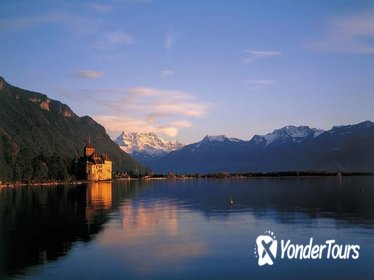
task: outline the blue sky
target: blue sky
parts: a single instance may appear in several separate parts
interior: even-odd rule
[[[44,93],[67,104],[79,115],[90,115],[105,127],[113,138],[122,131],[154,131],[162,137],[188,143],[198,141],[207,134],[223,134],[248,140],[255,134],[263,134],[286,125],[307,125],[328,130],[334,125],[355,123],[366,120],[374,120],[374,1],[344,1],[226,0],[119,0],[97,1],[18,1],[2,0],[0,4],[0,75],[14,85]]]

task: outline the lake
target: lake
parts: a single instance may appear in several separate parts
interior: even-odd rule
[[[296,279],[374,279],[374,177],[337,177],[226,179],[160,180],[107,182],[78,185],[17,187],[0,189],[0,279]],[[358,259],[281,259],[279,249],[273,265],[258,266],[258,258],[266,256],[255,248],[257,237],[266,231],[273,231],[279,247],[282,240],[289,240],[295,244],[308,244],[311,237],[316,245],[332,239],[338,244],[355,244],[360,246]]]

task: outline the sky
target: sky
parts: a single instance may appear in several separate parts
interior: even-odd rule
[[[374,1],[319,0],[310,1],[302,0],[114,0],[101,1],[0,0],[0,75],[13,85],[46,94],[69,105],[78,116],[89,115],[105,127],[109,135],[114,139],[123,131],[154,132],[165,139],[174,139],[186,144],[199,141],[206,135],[224,134],[228,136],[249,140],[256,134],[262,135],[287,125],[305,125],[327,130],[336,125],[352,124],[374,119]]]

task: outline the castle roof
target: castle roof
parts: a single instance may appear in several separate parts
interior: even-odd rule
[[[94,164],[103,164],[107,161],[111,161],[108,155],[106,154],[99,155],[95,154],[94,154],[86,158],[85,159],[85,160]]]

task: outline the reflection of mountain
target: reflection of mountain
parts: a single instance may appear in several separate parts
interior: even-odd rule
[[[129,227],[137,229],[143,231],[151,231],[158,227],[161,223],[163,226],[162,231],[166,234],[172,236],[178,235],[178,228],[177,207],[173,204],[157,202],[152,204],[141,202],[135,204],[130,200],[121,207],[122,216],[122,227],[125,228]]]
[[[110,249],[111,253],[122,266],[129,267],[137,273],[147,273],[165,263],[172,269],[184,266],[190,258],[195,258],[206,254],[206,246],[202,240],[201,236],[192,229],[197,225],[192,225],[184,224],[180,229],[179,220],[182,208],[172,200],[161,197],[154,193],[156,199],[149,199],[148,192],[149,188],[142,188],[140,194],[139,198],[137,197],[123,201],[119,210],[121,227],[118,226],[118,221],[109,226],[110,230],[104,231],[100,238],[100,244],[106,248]]]
[[[108,219],[106,214],[112,206],[112,183],[95,183],[91,185],[40,187],[21,187],[0,190],[0,275],[13,275],[20,272],[25,268],[29,266],[43,263],[47,261],[54,260],[68,252],[77,240],[88,242],[92,239],[93,235],[99,232]]]

